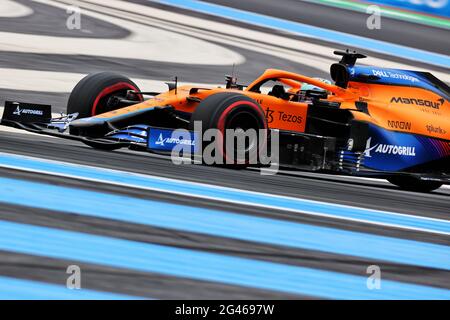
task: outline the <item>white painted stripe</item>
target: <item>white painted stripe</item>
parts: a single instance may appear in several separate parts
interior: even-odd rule
[[[171,26],[177,30],[181,30],[179,25],[175,22],[180,21],[184,24],[192,27],[210,30],[209,34],[205,32],[200,32],[196,29],[188,30],[183,29],[183,32],[191,32],[191,34],[206,40],[216,41],[265,54],[304,64],[322,71],[328,73],[331,64],[336,62],[336,56],[332,54],[334,50],[329,47],[281,36],[275,34],[248,29],[228,24],[221,23],[162,10],[118,0],[87,0],[83,2],[89,2],[123,10],[122,14],[126,15],[131,18],[132,16],[126,13],[125,10],[139,13],[147,16],[164,19],[168,21],[175,21],[173,23],[157,21],[157,24],[161,24],[167,26]],[[369,57],[359,62],[363,65],[375,65],[382,66],[386,68],[392,68],[412,70],[417,70],[416,66],[373,57]],[[450,82],[450,75],[446,72],[433,71],[433,74],[445,82]],[[225,33],[230,36],[226,38],[220,36],[221,33]],[[317,53],[326,57],[318,57]],[[233,36],[238,34],[240,39]],[[262,45],[258,42],[266,43],[266,45]],[[305,52],[307,53],[298,52],[297,49]],[[282,47],[288,48],[288,50],[280,48]],[[107,10],[110,14],[113,11]],[[147,21],[148,18],[143,18]]]
[[[246,59],[239,54],[219,45],[191,37],[182,35],[118,18],[114,18],[81,10],[81,29],[83,25],[82,19],[84,15],[107,21],[130,31],[131,35],[124,39],[103,39],[49,36],[8,32],[0,32],[0,51],[6,51],[47,54],[82,55],[89,55],[101,57],[113,57],[189,64],[210,65],[229,65],[243,63]],[[38,2],[50,5],[55,5],[53,1],[43,0]],[[65,5],[58,5],[59,8],[67,9]]]
[[[70,93],[75,86],[86,74],[82,73],[57,72],[51,71],[27,70],[25,69],[0,68],[0,73],[3,77],[0,77],[0,88],[4,89],[30,91],[43,92],[66,93]],[[166,92],[168,88],[164,81],[140,78],[133,78],[132,79],[139,87],[142,91],[151,91]],[[214,85],[202,83],[193,83],[179,82],[179,85],[189,85],[205,87],[214,87],[219,85]]]
[[[11,0],[1,0],[0,3],[0,17],[7,18],[15,18],[27,16],[33,14],[33,10],[27,6],[24,5]]]
[[[119,0],[71,1],[66,2],[75,4],[85,9],[87,15],[110,22],[115,22],[123,16],[135,20],[137,24],[141,21],[158,26],[163,26],[171,29],[174,33],[181,32],[209,41],[230,45],[307,65],[312,68],[328,73],[330,65],[337,61],[332,49],[326,46],[315,44],[278,35],[244,28],[232,25],[194,17]],[[370,57],[361,62],[362,64],[383,66],[383,67],[413,70],[418,69],[415,66],[377,58]],[[433,71],[434,75],[442,80],[450,83],[450,75],[446,72],[439,72]],[[65,8],[66,5],[47,0],[33,0],[37,2],[44,2],[56,7]],[[118,19],[88,11],[94,9],[105,11],[105,13],[117,15]],[[180,26],[178,21],[187,26]],[[157,19],[163,19],[168,22],[163,22]],[[184,54],[193,54],[189,51]],[[267,69],[273,66],[268,64]],[[325,57],[317,56],[318,53]],[[132,11],[134,14],[127,13]],[[221,35],[224,32],[226,36]]]
[[[347,46],[356,47],[393,56],[399,56],[414,60],[448,68],[450,65],[450,58],[446,55],[413,48],[387,42],[363,37],[328,29],[321,28],[309,25],[246,11],[236,9],[220,5],[202,2],[197,0],[148,0],[173,6],[217,16],[237,21],[278,30],[303,36],[335,43],[339,45],[343,44]]]
[[[36,91],[36,95],[39,95],[39,91],[43,92],[66,93],[68,98],[73,87],[87,74],[56,72],[16,69],[0,68],[0,74],[7,75],[6,77],[0,77],[0,88],[13,90]],[[142,91],[153,92],[163,92],[167,91],[167,86],[163,81],[147,79],[133,78],[132,79]],[[33,135],[39,135],[30,132],[10,127],[0,125],[0,131]],[[179,85],[190,85],[202,87],[216,87],[220,85],[215,85],[200,83],[191,83],[179,82]],[[3,114],[3,106],[0,106],[0,120]],[[53,112],[52,116],[57,117],[61,115]],[[19,101],[32,103],[34,101]],[[4,100],[9,100],[7,95]],[[56,138],[49,136],[47,137]]]

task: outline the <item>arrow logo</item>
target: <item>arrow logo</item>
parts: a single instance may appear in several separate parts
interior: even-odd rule
[[[163,137],[162,133],[160,133],[159,137],[155,143],[157,145],[159,145],[164,146],[165,144],[166,139],[164,138]]]
[[[374,145],[376,146],[371,147],[371,142],[372,138],[371,137],[367,140],[366,144],[365,157],[372,157],[371,155],[371,151],[378,147],[379,144]]]
[[[19,115],[21,115],[21,111],[19,106],[17,106],[16,110],[12,113],[15,115],[21,116]]]

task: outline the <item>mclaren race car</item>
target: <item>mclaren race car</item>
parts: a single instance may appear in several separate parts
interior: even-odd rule
[[[253,129],[268,134],[258,136],[257,141],[248,138],[242,147],[226,148],[226,138],[214,139],[216,156],[227,159],[226,165],[244,167],[250,164],[247,155],[263,146],[274,148],[270,142],[277,136],[278,165],[282,167],[328,173],[384,178],[403,189],[428,192],[450,183],[450,118],[449,87],[430,73],[355,65],[364,55],[348,51],[335,51],[342,59],[330,67],[332,82],[285,71],[269,69],[249,85],[239,85],[234,77],[228,75],[225,87],[212,88],[193,86],[179,86],[176,80],[168,84],[168,92],[142,92],[137,85],[124,76],[109,72],[90,74],[80,81],[73,90],[68,101],[67,114],[52,119],[51,106],[7,100],[1,124],[43,134],[82,141],[92,147],[110,150],[124,147],[151,152],[171,153],[179,145],[189,146],[196,155],[204,149],[199,140],[211,128],[223,133],[229,129],[245,131]],[[174,135],[181,131],[189,135],[182,138]],[[257,165],[263,164],[262,157],[258,157]],[[238,153],[245,156],[242,160],[235,157]],[[201,128],[196,127],[194,123],[201,123]]]

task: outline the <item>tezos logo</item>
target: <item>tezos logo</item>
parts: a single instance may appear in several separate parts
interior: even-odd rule
[[[277,111],[276,115],[275,113],[274,115],[275,111],[268,108],[267,107],[265,114],[267,121],[269,124],[273,122],[275,118],[279,121],[291,123],[303,124],[303,117],[299,115],[291,114],[281,111]]]
[[[42,110],[24,109],[20,109],[20,108],[18,105],[16,109],[13,113],[14,115],[21,116],[22,114],[35,115],[39,116],[43,116],[43,112]]]
[[[404,104],[422,106],[428,107],[436,109],[440,109],[440,107],[444,104],[445,100],[442,98],[438,100],[435,102],[428,100],[412,98],[397,97],[393,97],[390,102],[393,103]]]
[[[372,157],[372,151],[373,153],[393,155],[409,156],[413,157],[416,156],[415,147],[410,147],[394,145],[385,144],[381,144],[379,143],[373,146],[371,146],[371,142],[372,138],[369,138],[367,141],[365,153],[365,157],[369,157],[368,158]]]

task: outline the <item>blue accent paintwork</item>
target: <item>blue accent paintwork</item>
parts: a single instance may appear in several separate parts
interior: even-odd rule
[[[181,129],[165,129],[149,127],[148,130],[148,142],[147,146],[149,150],[168,151],[173,151],[175,147],[179,151],[183,150],[184,153],[195,154],[199,149],[199,137],[198,133]]]
[[[439,147],[439,142],[437,139],[427,138],[412,134],[389,131],[374,125],[369,125],[369,142],[365,153],[364,162],[364,166],[377,170],[388,171],[399,171],[435,160],[442,158],[442,151]]]
[[[436,15],[448,18],[450,18],[450,1],[446,0],[424,0],[420,1],[416,0],[366,0],[366,2],[370,2],[372,3],[393,6],[398,8],[411,10],[422,13]]]
[[[128,172],[115,171],[106,169],[45,160],[10,154],[0,153],[0,166],[5,166],[28,170],[37,170],[52,174],[58,174],[80,179],[93,179],[107,183],[116,183],[128,187],[147,188],[165,192],[176,192],[185,196],[195,195],[212,198],[218,201],[229,201],[242,203],[255,206],[268,206],[284,210],[295,210],[305,212],[320,213],[339,218],[364,220],[370,222],[381,223],[414,228],[436,232],[450,233],[450,221],[433,219],[418,216],[404,215],[361,208],[335,205],[331,203],[319,202],[296,198],[279,197],[271,194],[260,194],[238,189],[216,187],[212,185],[202,185],[180,180],[170,180],[154,176],[133,174]]]
[[[126,141],[140,143],[147,143],[147,134],[149,126],[147,125],[141,125],[139,124],[137,125],[130,126],[128,127],[120,130],[113,134],[107,136],[108,138],[112,138],[119,139],[122,141]]]
[[[81,288],[82,289],[68,289],[63,284],[59,285],[21,279],[18,279],[0,276],[0,300],[122,300],[141,299],[141,298],[118,294],[98,291]]]
[[[156,201],[58,186],[5,178],[0,178],[0,202],[55,211],[69,211],[73,213],[100,218],[109,219],[209,235],[310,250],[316,250],[326,252],[426,267],[450,270],[450,247],[441,245],[350,231],[258,217]],[[67,203],[67,207],[62,206]]]
[[[138,242],[22,224],[0,221],[0,250],[11,251],[27,254],[109,266],[119,268],[164,274],[172,276],[271,290],[303,295],[336,299],[450,299],[450,290],[449,290],[382,279],[380,290],[368,290],[367,285],[367,274],[360,276],[254,260],[159,245]]]
[[[392,55],[440,66],[450,67],[450,56],[425,51],[394,44],[378,40],[371,39],[358,36],[312,26],[305,24],[289,21],[268,16],[208,3],[194,0],[150,0],[152,1],[218,16],[248,23],[285,31],[305,36],[319,39],[335,43]]]
[[[122,133],[127,133],[139,135],[145,137],[147,137],[147,130],[148,126],[145,126],[147,127],[141,129],[141,128],[132,127],[121,130],[119,131]]]
[[[422,88],[431,91],[448,100],[449,98],[448,93],[438,88],[420,72],[405,70],[382,68],[367,66],[355,66],[348,68],[350,76],[350,81],[360,81],[362,80],[357,78],[361,75],[366,75],[379,77],[379,80],[362,81],[371,83],[404,86],[410,86]]]
[[[149,126],[145,124],[137,124],[133,125],[128,128],[133,129],[134,129],[142,131],[147,131],[147,130]],[[146,132],[145,135],[147,134]]]
[[[122,141],[132,142],[141,143],[147,143],[147,139],[130,135],[131,134],[123,133],[118,133],[109,136],[107,137],[118,139]]]

